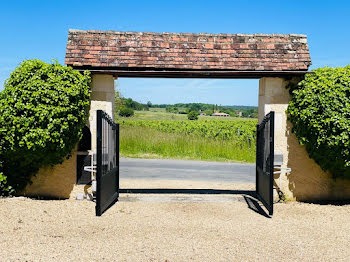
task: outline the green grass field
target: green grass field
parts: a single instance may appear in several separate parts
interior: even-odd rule
[[[255,161],[255,142],[250,150],[248,144],[237,143],[236,141],[230,140],[212,139],[189,135],[175,134],[167,133],[152,129],[143,127],[121,125],[120,154],[124,157],[147,158],[159,158],[182,159],[217,161],[240,162],[246,162],[251,163]]]

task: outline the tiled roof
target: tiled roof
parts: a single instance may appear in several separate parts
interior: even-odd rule
[[[74,67],[90,66],[94,68],[106,67],[113,68],[145,68],[177,70],[217,70],[262,71],[306,71],[311,63],[306,35],[282,34],[214,34],[166,33],[98,31],[69,30],[65,63]]]

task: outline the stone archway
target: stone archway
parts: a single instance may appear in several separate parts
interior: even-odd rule
[[[69,30],[65,63],[77,70],[88,70],[92,72],[92,96],[90,116],[90,126],[94,137],[95,114],[96,109],[102,109],[113,117],[114,97],[114,77],[154,77],[177,78],[260,78],[259,91],[259,120],[272,109],[276,112],[276,148],[284,154],[283,166],[288,166],[288,154],[287,121],[285,112],[289,99],[289,95],[285,87],[291,79],[302,77],[306,74],[311,61],[306,36],[291,34],[208,34],[129,32]],[[290,182],[286,175],[282,175],[283,189],[290,198],[295,198],[289,187]]]
[[[350,197],[350,185],[344,181],[332,181],[329,174],[323,172],[307,155],[305,149],[296,142],[296,138],[291,132],[291,125],[288,121],[285,113],[290,97],[286,85],[291,81],[298,81],[308,72],[308,68],[311,64],[311,60],[306,36],[294,34],[211,34],[171,33],[127,32],[69,30],[65,62],[68,66],[72,66],[76,70],[88,70],[92,72],[92,90],[89,122],[92,138],[92,149],[96,148],[95,142],[96,130],[96,110],[100,109],[105,111],[113,118],[114,109],[114,79],[118,77],[152,77],[175,78],[254,78],[259,79],[259,121],[271,110],[275,111],[275,133],[276,149],[283,153],[283,167],[292,166],[292,171],[291,175],[282,174],[278,182],[288,199],[306,200],[323,199],[341,199]]]

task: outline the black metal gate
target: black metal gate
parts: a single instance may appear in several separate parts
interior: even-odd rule
[[[260,124],[257,125],[257,139],[256,162],[256,190],[257,196],[267,209],[269,211],[269,215],[273,215],[273,197],[274,165],[274,117],[275,113],[272,111],[266,115]]]
[[[96,179],[97,183],[96,194],[96,216],[99,216],[117,201],[119,196],[119,124],[116,124],[106,113],[101,110],[97,110],[97,158]]]

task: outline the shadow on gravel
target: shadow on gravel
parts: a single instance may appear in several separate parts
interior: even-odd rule
[[[339,206],[350,205],[350,200],[326,200],[304,201],[299,200],[299,202],[304,203],[319,205],[328,205]]]
[[[272,217],[268,215],[260,205],[258,201],[250,197],[246,196],[244,196],[244,198],[248,206],[248,208],[261,215],[267,218],[271,218]]]
[[[249,190],[229,190],[209,189],[120,189],[120,193],[144,194],[211,194],[215,195],[220,194],[225,194],[244,195],[248,195],[254,197],[255,195],[255,191]]]
[[[143,189],[131,188],[129,189],[120,189],[118,193],[141,194],[204,194],[215,195],[224,194],[239,195],[243,195],[244,198],[248,206],[248,208],[261,215],[267,218],[271,218],[264,210],[256,199],[256,192],[252,190],[231,190],[209,189],[153,189]]]

